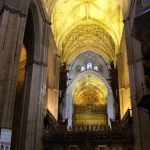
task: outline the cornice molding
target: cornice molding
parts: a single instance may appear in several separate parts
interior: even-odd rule
[[[33,65],[34,64],[39,65],[45,67],[49,66],[45,63],[41,61],[34,60],[30,60],[32,61],[27,62],[27,66]]]
[[[21,17],[27,18],[27,14],[23,13],[21,10],[13,8],[5,4],[4,3],[0,9],[0,14],[2,14],[5,10],[10,12],[14,14],[17,14]]]

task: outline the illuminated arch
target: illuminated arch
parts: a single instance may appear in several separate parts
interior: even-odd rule
[[[73,105],[73,96],[72,94],[76,83],[81,79],[86,76],[93,76],[97,78],[106,86],[106,90],[107,90],[105,94],[106,97],[107,95],[107,106],[108,120],[109,126],[110,124],[109,119],[114,119],[114,111],[113,100],[114,102],[112,91],[106,79],[100,74],[92,70],[87,70],[83,72],[78,75],[72,82],[67,89],[66,100],[66,107],[65,116],[68,120],[68,126],[72,126],[72,121]]]

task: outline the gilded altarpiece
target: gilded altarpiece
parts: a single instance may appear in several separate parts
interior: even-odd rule
[[[106,126],[107,124],[107,105],[94,103],[94,101],[90,96],[84,104],[76,104],[74,105],[73,122],[73,126]]]

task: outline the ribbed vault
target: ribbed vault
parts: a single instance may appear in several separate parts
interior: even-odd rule
[[[92,103],[99,105],[106,105],[107,101],[106,98],[107,100],[107,89],[105,83],[97,77],[93,75],[89,75],[85,76],[78,81],[75,86],[73,92],[73,98],[74,102],[72,102],[76,105],[85,105],[90,102],[88,101],[91,99],[92,99]]]
[[[122,10],[124,16],[124,20],[126,18],[128,13],[131,2],[131,0],[115,0],[117,1],[113,0],[116,2],[118,2],[118,3]],[[56,4],[59,0],[43,0],[44,3],[46,7],[46,9],[49,15],[51,16],[51,15],[53,11],[53,9]],[[110,3],[114,1],[110,0]]]
[[[121,40],[123,25],[122,21],[123,19],[122,12],[117,0],[88,0],[59,0],[55,5],[52,12],[51,18],[52,24],[52,28],[57,45],[60,51],[61,60],[69,62],[76,56],[82,52],[87,51],[85,50],[90,49],[99,54],[108,61],[117,59],[115,57],[118,52],[118,48]]]
[[[87,51],[87,49],[92,49],[92,51],[96,52],[100,55],[104,57],[105,60],[108,60],[115,59],[115,44],[111,36],[103,29],[98,25],[92,22],[86,22],[86,23],[79,25],[75,28],[68,34],[60,47],[62,48],[62,57],[63,61],[71,62],[72,59],[81,53],[85,51]]]

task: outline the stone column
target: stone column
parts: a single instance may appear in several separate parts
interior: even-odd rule
[[[49,28],[50,28],[49,24],[45,23],[44,24],[44,31],[43,35],[45,36],[44,38],[44,42],[41,43],[40,47],[38,47],[35,50],[34,58],[30,57],[33,59],[29,60],[28,59],[27,65],[26,76],[24,94],[23,98],[22,113],[20,131],[18,145],[19,145],[17,150],[41,150],[42,148],[42,141],[44,110],[44,102],[46,94],[46,88],[47,74],[48,54],[48,43],[47,43],[49,39]]]
[[[150,91],[148,90],[149,86],[149,80],[148,80],[150,76],[149,75],[147,72],[150,70],[148,64],[149,66],[149,55],[148,53],[150,49],[150,25],[149,21],[150,17],[150,11],[147,7],[147,10],[144,11],[138,14],[138,15],[134,20],[133,32],[133,36],[141,43],[141,46],[138,51],[136,51],[134,50],[136,58],[137,58],[136,65],[135,64],[137,71],[135,72],[136,76],[136,79],[138,79],[136,83],[137,90],[136,91],[136,101],[138,101],[138,104],[139,104],[140,99],[142,101],[146,103],[147,100],[147,108],[148,106],[148,100],[146,99],[144,99],[144,95],[148,95],[146,93],[146,91]],[[139,119],[140,131],[141,144],[142,150],[145,150],[150,149],[150,130],[149,125],[150,127],[150,121],[149,110],[147,109],[142,108],[142,106],[140,105],[138,105],[138,110]],[[137,57],[137,56],[140,52],[140,58]],[[144,84],[144,92],[141,90],[143,87]],[[138,69],[141,67],[143,69]],[[142,96],[143,96],[143,100],[142,100]],[[140,80],[143,79],[142,81]]]
[[[19,62],[20,54],[23,38],[26,20],[26,13],[22,12],[19,8],[15,8],[15,6],[17,7],[21,1],[18,2],[14,0],[14,1],[1,1],[0,5],[0,127],[3,128],[11,128],[12,126],[13,113],[15,96],[16,92],[17,74]],[[28,5],[28,0],[26,2]],[[12,2],[14,4],[11,6]]]
[[[42,64],[38,64],[35,62],[33,62],[33,63],[27,66],[27,75],[26,79],[24,95],[23,100],[23,111],[21,125],[20,132],[19,150],[30,150],[34,149],[38,150],[42,148],[42,140],[41,142],[42,135],[43,123],[44,103],[44,99],[46,88],[46,75],[47,67]]]
[[[59,117],[60,113],[62,116],[62,112],[61,109],[63,109],[63,108],[62,104],[58,104],[60,103],[59,100],[59,91],[60,93],[59,89],[59,85],[60,71],[60,57],[57,53],[55,56],[55,89],[56,87],[55,94],[55,98],[57,102],[56,109],[57,107],[56,112],[57,110],[58,120],[60,116]]]
[[[57,53],[56,55],[55,58],[56,56],[55,61],[56,64],[55,67],[56,65],[55,70],[55,85],[56,89],[59,89],[59,84],[60,70],[60,57]]]
[[[136,89],[135,85],[136,81],[135,78],[136,80],[135,74],[134,74],[136,70],[135,69],[135,64],[133,63],[135,58],[134,57],[132,44],[132,40],[130,36],[131,31],[130,26],[131,21],[130,20],[126,20],[124,23],[125,31],[126,40],[127,52],[128,64],[129,68],[130,84],[131,94],[131,98],[132,112],[134,117],[133,118],[133,133],[135,138],[134,149],[137,150],[141,150],[140,135],[139,119],[138,116],[137,104],[135,99]]]
[[[21,49],[23,41],[25,27],[26,23],[27,13],[29,2],[29,0],[24,1],[22,0],[11,0],[7,1],[3,0],[0,3],[0,128],[12,128],[12,124],[13,116],[15,95],[16,93],[17,75],[19,62]],[[37,44],[36,52],[33,60],[30,60],[27,65],[27,69],[25,85],[25,90],[23,100],[21,127],[19,129],[20,137],[15,150],[37,150],[42,149],[42,142],[41,142],[43,126],[43,115],[44,111],[43,103],[46,89],[47,55],[48,57],[49,28],[50,28],[49,24],[42,22],[43,27],[44,31],[43,35],[40,41],[35,41],[41,44]]]

